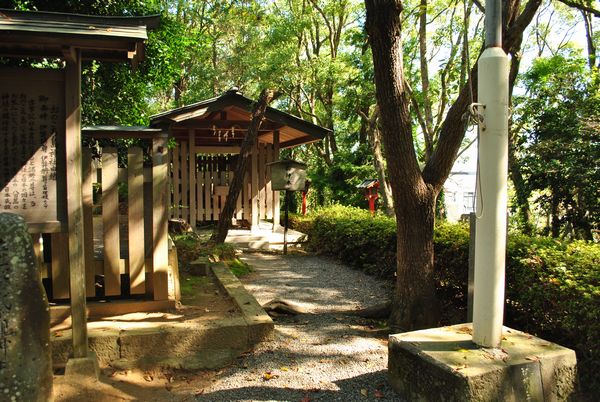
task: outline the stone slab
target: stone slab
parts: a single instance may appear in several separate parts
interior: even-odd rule
[[[217,274],[212,276],[213,272],[209,265],[211,277],[232,301],[237,310],[233,315],[225,314],[222,318],[207,320],[190,319],[182,321],[182,314],[176,310],[164,311],[153,314],[104,316],[101,321],[90,321],[88,325],[90,350],[95,351],[102,366],[110,365],[114,367],[141,368],[161,367],[191,369],[206,369],[222,367],[230,363],[237,356],[271,335],[275,325],[255,299],[246,290],[238,279],[224,266],[217,268]],[[51,337],[53,361],[54,367],[64,367],[72,353],[72,341],[70,328],[61,329],[59,325],[53,332]]]
[[[229,318],[216,321],[209,325],[200,325],[192,323],[182,323],[151,328],[122,331],[119,338],[120,352],[120,357],[126,359],[134,359],[148,356],[178,358],[184,358],[199,351],[209,349],[229,348],[237,350],[246,349],[247,325],[241,318]]]
[[[99,373],[100,373],[98,360],[96,354],[92,352],[88,352],[88,356],[83,358],[70,358],[67,362],[65,369],[65,377],[78,376],[82,376],[95,379],[99,379]]]
[[[567,401],[575,390],[576,376],[576,357],[574,351],[514,329],[504,327],[501,348],[497,349],[482,348],[472,343],[472,326],[470,323],[398,334],[390,335],[388,365],[390,383],[399,394],[408,400],[416,401]]]
[[[119,344],[119,340],[120,330],[103,329],[100,331],[89,330],[88,335],[88,340],[89,350],[95,354],[100,364],[107,365],[114,359],[118,359],[120,355]],[[69,329],[67,330],[57,331],[53,332],[51,339],[52,357],[53,367],[65,367],[73,353],[72,331]]]

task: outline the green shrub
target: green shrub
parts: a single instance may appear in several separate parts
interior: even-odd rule
[[[583,241],[563,242],[548,238],[534,237],[510,233],[507,246],[505,324],[526,331],[576,350],[582,382],[588,392],[600,392],[600,245]],[[392,279],[395,271],[396,229],[395,220],[382,216],[371,217],[367,211],[352,207],[334,206],[315,212],[311,216],[292,219],[292,227],[298,225],[309,235],[308,248],[313,251],[334,256],[351,266],[377,276]],[[437,223],[434,235],[435,265],[435,275],[438,295],[444,310],[444,324],[466,321],[469,241],[469,229],[467,224]]]
[[[348,264],[359,268],[371,274],[384,277],[393,277],[395,270],[395,223],[392,219],[382,216],[371,217],[369,212],[362,209],[351,207],[334,206],[317,212],[313,217],[312,227],[304,222],[304,228],[311,228],[307,230],[308,238],[308,249],[321,253],[328,254],[336,257]]]

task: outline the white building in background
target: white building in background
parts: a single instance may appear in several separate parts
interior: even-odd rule
[[[475,212],[476,182],[477,158],[477,144],[475,141],[455,163],[451,172],[444,185],[444,197],[447,220],[453,222],[459,221],[462,215]]]
[[[447,219],[453,222],[459,221],[462,215],[474,212],[475,208],[475,195],[476,171],[452,171],[444,185],[444,196]]]

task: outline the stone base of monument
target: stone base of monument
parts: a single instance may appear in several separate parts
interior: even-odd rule
[[[88,351],[88,356],[84,358],[71,358],[67,361],[65,369],[65,376],[85,376],[85,377],[98,379],[100,372],[98,360],[97,356],[94,352]]]
[[[576,376],[576,357],[574,351],[523,332],[504,327],[501,348],[497,349],[482,348],[472,343],[472,327],[471,323],[391,335],[389,339],[389,380],[394,389],[407,400],[414,401],[557,401],[568,400],[575,390]]]

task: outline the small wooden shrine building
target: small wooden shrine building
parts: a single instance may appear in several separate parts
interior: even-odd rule
[[[86,59],[105,61],[126,61],[137,64],[143,56],[143,48],[148,29],[158,25],[160,17],[105,17],[46,12],[28,12],[0,9],[0,57],[22,59],[59,59],[58,68],[46,69],[0,67],[0,210],[22,215],[34,236],[42,235],[50,239],[51,247],[43,247],[47,258],[41,267],[50,279],[53,299],[70,300],[73,334],[73,353],[75,358],[88,358],[86,296],[94,297],[94,275],[98,266],[94,260],[90,240],[93,229],[91,223],[91,184],[90,163],[82,152],[81,115],[81,62]],[[153,299],[166,298],[168,267],[167,244],[167,208],[164,196],[163,209],[153,217],[152,261]],[[153,133],[155,164],[152,168],[156,198],[166,193],[166,133]],[[115,213],[116,163],[111,162],[106,174],[112,190],[103,195],[110,198],[108,212]],[[121,269],[118,258],[101,264],[105,274],[118,281]],[[136,265],[137,281],[144,282],[144,270]],[[114,292],[121,288],[116,281],[111,285]],[[136,163],[136,175],[140,176],[141,165]],[[82,159],[86,164],[88,173],[82,172]],[[110,233],[118,232],[118,225],[113,224]],[[136,254],[136,262],[145,258]],[[136,282],[136,289],[145,289]]]
[[[176,147],[170,150],[171,172],[171,217],[184,219],[194,226],[198,223],[218,220],[225,201],[234,172],[241,144],[246,134],[251,121],[251,112],[254,102],[233,88],[220,96],[155,115],[151,120],[151,126],[168,126],[169,136],[176,140]],[[237,220],[244,220],[257,230],[260,220],[272,220],[276,229],[280,221],[280,199],[278,191],[272,191],[269,163],[278,160],[280,150],[321,140],[330,133],[328,129],[321,127],[269,106],[266,112],[258,134],[258,140],[253,151],[234,215]]]

